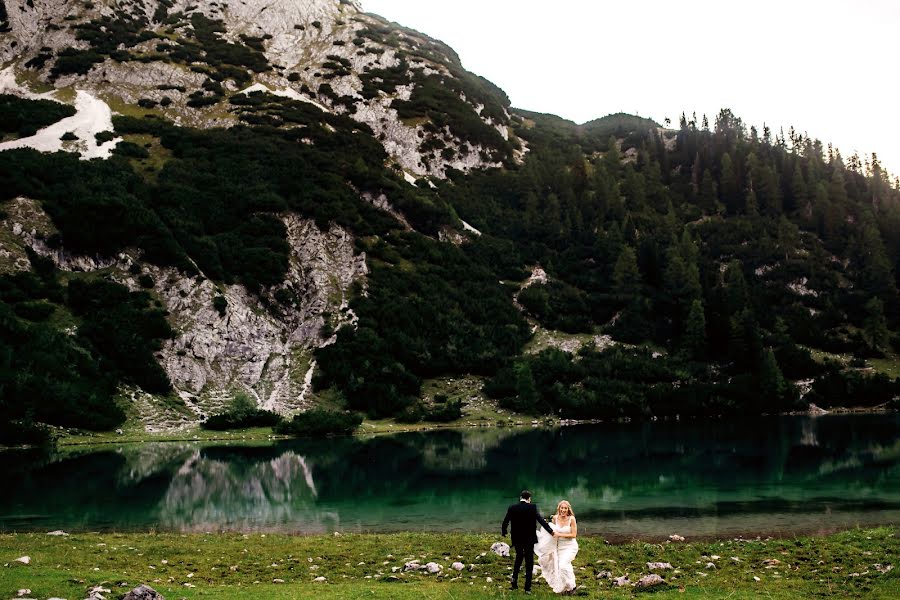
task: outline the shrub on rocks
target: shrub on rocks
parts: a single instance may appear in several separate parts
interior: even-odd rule
[[[237,392],[229,408],[226,412],[209,417],[206,421],[201,423],[201,428],[218,431],[233,429],[241,429],[255,427],[275,426],[282,422],[282,417],[276,413],[258,408],[252,398],[244,392]]]
[[[333,435],[350,435],[357,429],[362,422],[362,417],[357,413],[338,411],[318,408],[294,415],[293,420],[280,422],[275,428],[276,433],[291,435],[299,437],[319,437]]]

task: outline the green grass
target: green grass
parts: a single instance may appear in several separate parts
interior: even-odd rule
[[[0,589],[9,595],[22,588],[32,589],[31,597],[80,598],[94,585],[105,585],[116,597],[141,583],[149,584],[168,598],[365,598],[418,599],[519,598],[522,594],[506,590],[512,559],[493,555],[488,548],[499,536],[480,534],[357,534],[306,536],[222,533],[218,534],[80,534],[61,537],[30,533],[0,535]],[[627,598],[639,595],[633,587],[614,589],[609,580],[595,578],[600,571],[609,569],[615,577],[626,573],[634,580],[647,573],[647,561],[670,562],[676,569],[659,572],[668,582],[655,592],[664,598],[900,598],[900,568],[882,572],[887,565],[895,564],[900,546],[897,528],[847,531],[826,537],[744,541],[716,541],[654,544],[638,542],[610,546],[600,537],[580,538],[580,551],[574,562],[581,597]],[[402,573],[403,563],[414,558],[443,565],[442,575]],[[536,598],[555,597],[539,577],[534,585]],[[473,566],[458,573],[449,567],[455,560]],[[13,561],[23,554],[32,557],[28,566]],[[762,561],[780,561],[768,569]]]
[[[893,353],[889,353],[884,358],[876,359],[867,359],[867,364],[872,367],[877,372],[883,373],[892,378],[900,377],[900,356]]]

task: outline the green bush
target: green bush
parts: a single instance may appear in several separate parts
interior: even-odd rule
[[[213,307],[216,309],[220,316],[224,316],[225,314],[228,303],[226,297],[218,295],[213,298]]]
[[[345,412],[316,408],[305,412],[296,414],[291,421],[284,421],[275,428],[276,433],[301,437],[320,437],[334,435],[350,435],[362,424],[362,417],[359,413]]]
[[[54,101],[25,99],[7,94],[0,94],[0,134],[14,134],[20,137],[27,137],[33,135],[40,129],[67,117],[74,115],[75,111],[74,107]]]
[[[227,411],[223,413],[211,416],[200,424],[203,429],[219,431],[235,429],[244,429],[254,427],[262,427],[275,426],[282,422],[282,417],[276,413],[258,408],[255,401],[245,392],[241,391],[235,394]]]

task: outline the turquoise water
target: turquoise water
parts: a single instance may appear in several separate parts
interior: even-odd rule
[[[0,499],[0,531],[80,530],[271,531],[314,533],[337,531],[497,531],[507,505],[526,487],[546,514],[563,498],[571,501],[582,532],[612,537],[746,535],[824,531],[845,527],[900,523],[900,415],[889,414],[584,425],[551,430],[482,428],[248,446],[220,443],[169,443],[118,445],[45,455],[17,452],[0,453],[0,470],[9,486]]]

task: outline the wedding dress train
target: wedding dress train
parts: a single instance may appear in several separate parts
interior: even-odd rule
[[[574,590],[576,586],[572,562],[578,551],[578,544],[575,538],[555,538],[542,529],[538,529],[538,541],[533,548],[538,557],[538,563],[541,568],[541,574],[556,594]],[[559,527],[551,522],[550,527],[559,533],[567,533],[571,532],[571,526]]]

